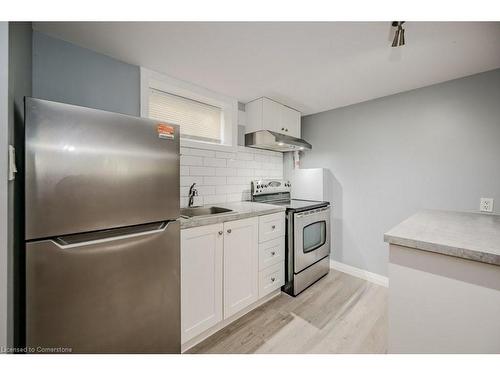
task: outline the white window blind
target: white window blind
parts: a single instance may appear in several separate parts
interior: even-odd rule
[[[222,143],[223,123],[223,114],[221,108],[194,100],[160,91],[155,89],[150,89],[149,100],[149,117],[155,119],[176,124],[180,126],[181,137],[201,141],[215,143]]]

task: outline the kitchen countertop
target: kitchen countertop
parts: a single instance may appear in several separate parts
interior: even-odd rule
[[[495,265],[500,265],[500,215],[434,210],[422,210],[402,222],[384,234],[384,241],[393,244],[462,258]]]
[[[210,215],[200,216],[189,218],[180,218],[181,229],[185,229],[195,227],[220,223],[264,215],[276,213],[285,211],[285,207],[269,204],[244,201],[242,202],[224,203],[220,204],[206,205],[209,206],[215,206],[233,210],[232,212]]]

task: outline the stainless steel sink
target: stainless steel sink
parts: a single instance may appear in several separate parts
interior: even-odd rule
[[[189,218],[191,217],[200,216],[205,216],[218,214],[232,212],[233,210],[220,207],[210,206],[212,207],[203,207],[199,207],[181,208],[180,212],[181,216]]]

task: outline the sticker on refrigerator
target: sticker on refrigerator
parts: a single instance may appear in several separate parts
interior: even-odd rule
[[[158,137],[164,139],[174,139],[174,127],[166,124],[161,123],[157,125],[157,127]]]

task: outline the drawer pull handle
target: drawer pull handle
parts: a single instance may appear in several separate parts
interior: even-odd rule
[[[231,229],[227,229],[227,233],[229,234],[233,231]]]
[[[271,229],[272,227],[272,230],[275,230],[276,226],[277,225],[272,225]]]
[[[223,231],[218,231],[218,235],[223,235]]]
[[[274,251],[272,251],[271,254],[271,256],[275,256],[276,252]]]
[[[275,278],[273,276],[271,279],[271,282],[275,282]]]

